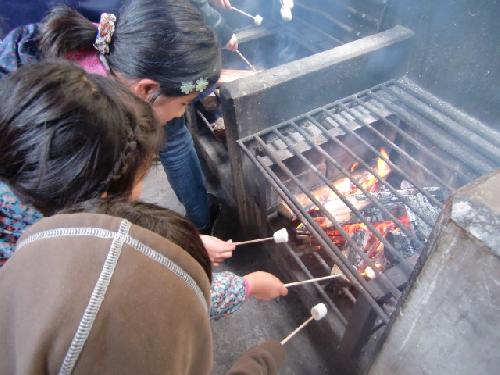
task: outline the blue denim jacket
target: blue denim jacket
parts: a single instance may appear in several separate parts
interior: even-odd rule
[[[21,26],[11,31],[0,43],[0,78],[14,71],[19,67],[39,60],[40,56],[36,39],[38,32],[38,26],[35,24],[25,26]]]

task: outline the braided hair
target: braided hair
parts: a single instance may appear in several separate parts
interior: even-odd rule
[[[161,127],[157,125],[149,105],[137,98],[125,87],[117,82],[104,77],[87,74],[80,68],[68,62],[60,61],[27,65],[3,79],[0,88],[0,150],[0,180],[8,184],[24,203],[31,204],[46,215],[78,202],[102,196],[128,196],[137,182],[146,172],[159,148]]]

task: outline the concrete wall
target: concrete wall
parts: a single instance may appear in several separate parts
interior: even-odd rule
[[[497,129],[500,129],[500,58],[500,0],[392,0],[385,26],[402,25],[412,30],[415,34],[415,44],[410,57],[409,76],[424,88],[462,110]]]

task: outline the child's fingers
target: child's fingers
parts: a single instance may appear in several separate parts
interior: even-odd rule
[[[288,290],[283,284],[280,291],[280,296],[286,296],[288,294]]]

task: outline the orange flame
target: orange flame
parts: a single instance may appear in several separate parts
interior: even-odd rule
[[[379,270],[383,270],[386,261],[384,255],[384,243],[363,223],[342,225],[342,228],[350,238],[358,232],[366,232],[363,242],[364,250],[366,254],[374,263],[374,267]],[[381,156],[377,158],[372,172],[366,170],[357,172],[360,162],[354,163],[350,169],[359,185],[369,192],[373,192],[378,190],[380,180],[372,173],[376,173],[381,179],[385,179],[391,172],[391,168],[386,161],[390,159],[386,149],[382,148],[379,150]],[[326,184],[311,192],[324,206],[336,220],[343,217],[344,211],[350,211],[348,207],[340,201],[338,196]],[[327,218],[322,216],[320,208],[315,207],[309,212],[314,216],[313,220],[320,225],[337,246],[342,246],[346,243],[346,239],[337,229],[333,228],[333,223]],[[361,193],[360,189],[347,177],[341,178],[332,183],[335,187],[344,197],[348,199],[353,195]],[[384,221],[371,224],[380,235],[380,237],[384,237],[391,231],[400,230],[393,221]],[[361,275],[365,276],[370,279],[376,278],[376,274],[373,268],[369,266],[359,264],[354,266],[356,266]],[[296,197],[305,204],[312,204],[305,194]],[[399,219],[405,226],[410,227],[409,217],[405,215]],[[296,230],[304,230],[305,228],[303,224],[299,224]]]
[[[365,276],[369,278],[370,279],[374,279],[376,278],[376,274],[374,270],[369,266],[367,266],[361,273],[362,276]]]

